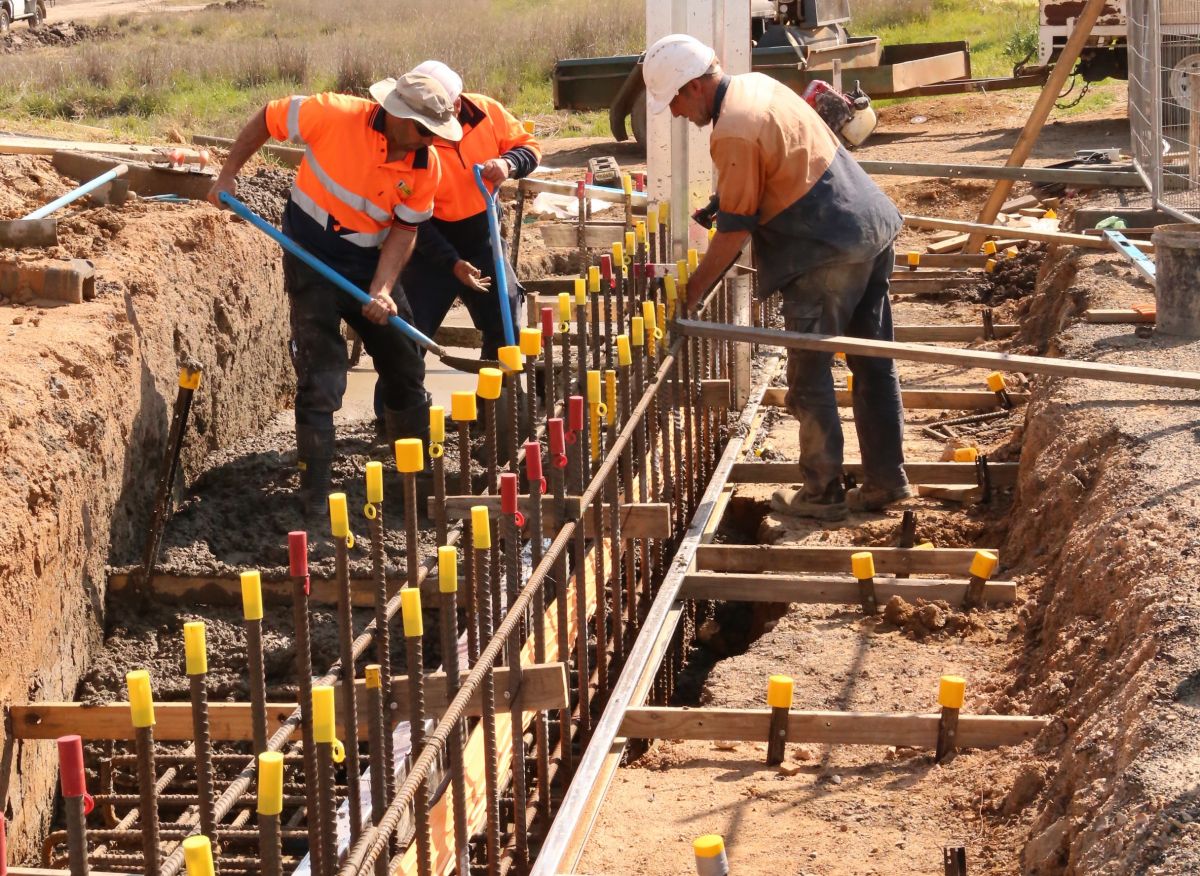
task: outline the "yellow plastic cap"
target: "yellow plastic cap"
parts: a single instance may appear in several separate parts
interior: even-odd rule
[[[439,591],[443,593],[453,593],[457,592],[458,574],[458,560],[457,549],[453,546],[440,546],[438,550],[438,569]]]
[[[965,693],[965,678],[958,676],[947,675],[940,678],[938,700],[942,708],[961,709],[964,701]]]
[[[444,406],[431,406],[429,410],[430,418],[430,442],[442,444],[445,440],[445,410]]]
[[[261,581],[261,576],[258,570],[250,570],[241,573],[240,578],[244,620],[263,620],[263,607]]]
[[[624,245],[618,241],[613,243],[611,249],[612,253],[614,270],[619,271],[624,261]]]
[[[1047,209],[1044,214],[1042,218],[1049,219],[1057,219],[1058,217],[1056,211],[1053,209]]]
[[[150,677],[147,670],[135,670],[127,673],[126,677],[132,724],[137,728],[143,728],[152,727],[155,723],[153,700]]]
[[[920,265],[920,253],[917,251],[909,251],[907,254],[907,263],[909,266],[916,267]]]
[[[875,569],[873,559],[873,554],[869,551],[853,553],[851,559],[852,573],[856,579],[863,580],[871,579],[875,577]]]
[[[974,462],[978,456],[978,452],[977,448],[971,447],[954,448],[953,455],[953,462],[966,463]]]
[[[520,334],[520,344],[519,342],[520,353],[526,357],[536,357],[540,355],[542,350],[542,334],[539,328],[522,328]]]
[[[659,210],[657,206],[649,206],[647,209],[647,214],[646,225],[650,231],[652,233],[656,232],[660,223],[659,218]]]
[[[617,355],[618,365],[622,367],[630,366],[632,363],[632,356],[629,335],[622,334],[617,337]]]
[[[187,876],[214,876],[215,872],[210,839],[202,835],[192,835],[182,840],[182,845]]]
[[[602,378],[600,370],[587,370],[587,400],[589,404],[594,405],[599,404],[603,401],[602,392]]]
[[[369,689],[380,689],[382,686],[382,677],[381,666],[378,664],[368,664],[364,669],[365,687]]]
[[[624,247],[625,253],[632,257],[636,250],[636,245],[637,237],[635,231],[626,231],[624,237]]]
[[[336,739],[334,697],[334,687],[327,685],[317,685],[312,687],[312,717],[314,741],[318,743],[333,743]]]
[[[989,255],[995,255],[997,251],[997,244],[993,241],[985,241],[982,247],[982,253]]]
[[[283,754],[278,752],[263,752],[258,757],[257,794],[257,812],[261,815],[275,816],[282,812],[283,802]]]
[[[376,460],[366,463],[365,470],[366,498],[368,503],[381,503],[383,499],[383,473],[382,464]]]
[[[631,195],[633,191],[633,181],[630,173],[627,172],[622,174],[622,187],[624,194]]]
[[[601,275],[599,266],[595,265],[589,267],[587,281],[587,292],[594,294],[599,292],[600,288]],[[577,285],[577,303],[582,303],[579,299]]]
[[[935,550],[935,545],[930,541],[926,540],[917,545],[912,549],[916,550]]]
[[[201,621],[192,621],[184,624],[185,657],[185,670],[187,675],[202,675],[208,672],[206,648],[206,630],[205,623]]]
[[[634,316],[631,321],[631,341],[634,347],[639,347],[644,346],[645,341],[644,322],[643,318],[639,316]]]
[[[1010,259],[1014,259],[1019,255],[1019,250],[1014,246],[1009,248],[1005,250],[1005,254],[1006,258]]]
[[[647,238],[647,223],[639,220],[635,225],[635,235],[637,243],[645,245]]]
[[[668,301],[672,302],[677,300],[677,285],[676,278],[672,275],[668,274],[664,279],[664,285],[666,297]]]
[[[397,439],[394,446],[395,458],[397,469],[402,473],[418,473],[424,469],[424,457],[422,440],[415,438]]]
[[[689,276],[696,271],[699,264],[699,254],[697,250],[693,248],[688,250],[687,257],[687,263],[689,271]]]
[[[985,263],[985,272],[989,273],[993,273],[995,271],[997,264],[996,260],[992,258],[988,258]]]
[[[471,515],[473,547],[478,550],[491,549],[490,515],[486,505],[478,505],[471,508]]]
[[[987,580],[994,574],[998,564],[998,558],[994,552],[986,550],[981,550],[976,552],[970,567],[970,575]]]
[[[665,227],[669,220],[670,210],[670,201],[667,199],[663,199],[659,204],[658,208],[660,225]]]
[[[690,276],[688,268],[688,264],[686,260],[682,260],[675,263],[678,283],[682,284],[686,284]]]
[[[456,391],[451,393],[451,417],[458,422],[471,422],[477,418],[477,397],[475,393],[470,391]]]
[[[790,709],[793,702],[794,682],[791,677],[784,675],[773,675],[769,677],[767,696],[768,707]]]
[[[476,392],[478,396],[487,400],[495,400],[500,397],[503,378],[503,373],[500,369],[492,368],[482,368],[479,373]]]
[[[558,296],[558,304],[559,318],[560,322],[569,322],[571,319],[573,303],[570,293],[560,293]],[[577,289],[585,281],[579,280],[575,280]]]
[[[498,351],[498,358],[503,368],[510,372],[519,371],[523,368],[524,362],[520,346],[516,345],[500,347]]]
[[[853,374],[848,374],[846,380],[846,385],[847,391],[852,392],[853,390],[854,378]]]
[[[657,327],[655,305],[654,301],[644,301],[642,304],[643,318],[645,327],[648,332],[653,333]]]
[[[423,633],[423,622],[421,600],[421,594],[419,588],[404,588],[400,591],[404,633],[405,637],[421,637]]]
[[[698,837],[693,841],[694,854],[698,858],[715,858],[721,856],[725,851],[723,839],[720,835],[711,834]]]
[[[199,388],[202,373],[200,369],[193,369],[186,367],[180,369],[179,378],[179,386],[184,389],[195,390]]]
[[[1007,388],[1007,384],[1004,375],[1000,372],[993,372],[987,376],[987,386],[990,391],[995,392],[1001,392]]]
[[[331,527],[331,534],[336,538],[346,538],[349,534],[347,503],[345,493],[338,492],[329,495],[328,499]]]

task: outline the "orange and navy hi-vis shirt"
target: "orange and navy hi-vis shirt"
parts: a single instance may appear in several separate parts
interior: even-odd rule
[[[284,213],[283,231],[327,264],[360,285],[369,285],[378,263],[379,248],[393,226],[413,229],[432,216],[434,196],[441,178],[441,168],[436,151],[422,147],[389,163],[385,110],[374,101],[333,93],[310,96],[294,96],[270,102],[266,109],[266,123],[271,136],[307,147]]]
[[[498,101],[479,94],[462,94],[458,117],[464,132],[462,142],[452,143],[439,139],[433,141],[442,169],[442,179],[436,194],[433,219],[420,227],[417,243],[417,258],[451,269],[459,258],[481,260],[490,265],[490,245],[485,201],[475,182],[474,166],[500,157],[509,164],[511,179],[523,178],[535,170],[541,158],[540,146],[515,117]],[[487,182],[490,190],[494,191],[495,186]]]

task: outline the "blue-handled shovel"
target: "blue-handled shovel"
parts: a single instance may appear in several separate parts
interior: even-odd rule
[[[474,167],[474,174],[477,186],[484,198],[487,208],[487,213],[497,286],[497,294],[504,296],[500,301],[500,309],[505,342],[508,347],[517,343],[512,320],[506,263],[500,235],[500,225],[497,205],[498,195],[491,192],[482,177],[483,165],[477,163]]]

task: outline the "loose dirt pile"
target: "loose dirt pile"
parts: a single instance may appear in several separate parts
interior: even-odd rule
[[[71,46],[86,41],[91,42],[107,39],[113,35],[109,28],[70,21],[44,24],[37,28],[12,28],[8,34],[0,36],[0,54],[15,54],[25,51],[47,47],[62,47]]]
[[[928,601],[918,598],[913,605],[897,595],[890,598],[883,610],[882,617],[885,623],[902,630],[913,639],[922,640],[932,637],[951,636],[963,636],[984,628],[976,618],[957,610],[944,601]]]

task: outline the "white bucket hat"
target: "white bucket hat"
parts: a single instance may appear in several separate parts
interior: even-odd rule
[[[452,142],[461,141],[463,134],[461,126],[453,110],[453,101],[442,84],[435,78],[424,73],[408,72],[398,79],[389,77],[370,86],[371,96],[393,117],[415,120],[437,136]]]

